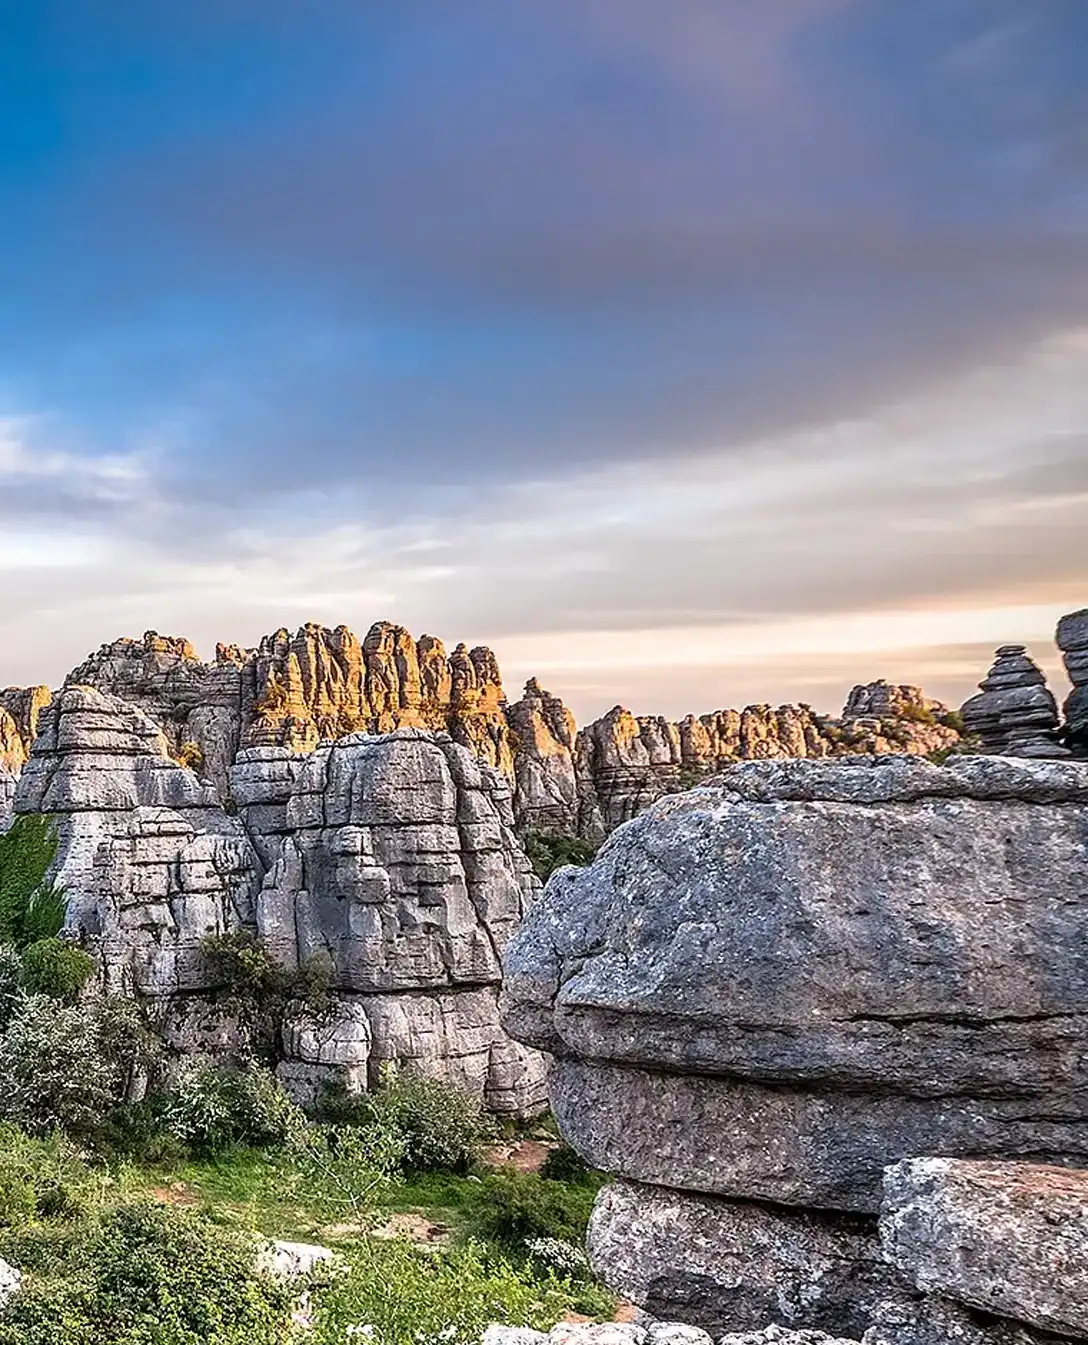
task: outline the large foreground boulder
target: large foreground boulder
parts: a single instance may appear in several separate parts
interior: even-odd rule
[[[743,1225],[742,1203],[859,1215],[873,1238],[884,1167],[925,1153],[1088,1165],[1088,767],[1071,762],[960,756],[941,768],[919,759],[884,757],[854,761],[745,763],[702,788],[660,802],[613,835],[590,868],[558,872],[511,944],[506,963],[505,1021],[513,1036],[554,1056],[550,1095],[561,1130],[586,1159],[651,1195],[604,1199],[595,1225],[599,1264],[642,1305],[670,1281],[679,1293],[694,1256],[714,1265],[688,1234],[689,1192],[721,1207],[699,1217],[735,1231]],[[748,1327],[748,1305],[773,1278],[757,1256],[740,1274],[743,1291],[704,1271],[697,1325]],[[782,1325],[841,1329],[815,1294],[808,1304],[775,1306],[770,1319]],[[674,1224],[671,1253],[660,1238],[647,1257],[647,1210],[663,1201]],[[866,1313],[873,1296],[863,1275],[839,1278],[852,1313]],[[820,1227],[857,1266],[868,1259],[827,1219]],[[714,1255],[727,1254],[734,1231],[719,1238]]]

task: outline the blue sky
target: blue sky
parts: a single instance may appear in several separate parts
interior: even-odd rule
[[[512,683],[537,668],[586,715],[620,700],[667,712],[799,695],[830,707],[855,676],[918,677],[946,695],[966,695],[988,644],[1015,637],[1044,641],[1054,611],[1088,603],[1088,398],[1088,5],[1072,0],[501,0],[417,1],[189,0],[184,6],[122,0],[0,0],[0,611],[9,632],[0,681],[57,680],[92,644],[149,627],[187,633],[203,648],[312,618],[364,628],[377,617],[496,646]]]

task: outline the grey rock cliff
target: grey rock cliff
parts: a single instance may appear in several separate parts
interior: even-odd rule
[[[947,1296],[969,1307],[1013,1319],[1042,1330],[1088,1339],[1088,1172],[1034,1165],[972,1162],[927,1157],[891,1167],[885,1177],[885,1202],[880,1231],[888,1259],[911,1277],[919,1289]]]
[[[1056,639],[1073,689],[1065,703],[1064,709],[1067,725],[1076,735],[1076,746],[1083,754],[1088,754],[1088,608],[1067,615],[1059,622]]]
[[[498,1024],[497,998],[503,948],[538,885],[513,834],[509,787],[503,778],[445,736],[415,728],[383,736],[351,735],[301,758],[282,748],[247,749],[232,770],[239,816],[226,812],[213,785],[171,759],[164,735],[139,708],[86,687],[68,687],[46,714],[15,793],[15,810],[55,816],[59,840],[57,872],[69,895],[69,924],[100,953],[107,982],[140,994],[169,1044],[181,1053],[237,1048],[240,1030],[221,997],[221,973],[203,945],[208,935],[251,931],[287,969],[321,955],[331,967],[335,1012],[320,1024],[293,1017],[282,1025],[284,1081],[307,1100],[335,1077],[353,1087],[372,1081],[382,1060],[410,1062],[483,1095],[494,1109],[520,1115],[537,1109],[544,1091],[540,1058],[508,1040]]]

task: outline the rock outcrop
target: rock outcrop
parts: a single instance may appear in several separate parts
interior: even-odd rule
[[[1066,725],[1064,737],[1066,745],[1083,754],[1088,756],[1088,607],[1062,618],[1058,625],[1056,639],[1073,689],[1064,705]]]
[[[753,705],[741,710],[724,710],[674,723],[662,718],[636,717],[619,706],[578,733],[574,759],[580,804],[573,829],[586,837],[601,838],[664,795],[677,792],[739,761],[908,753],[922,756],[957,745],[961,737],[944,705],[926,698],[917,687],[895,687],[883,681],[853,688],[840,719],[819,715],[808,705]]]
[[[169,1044],[181,1053],[237,1048],[241,1029],[231,1018],[221,972],[206,948],[207,936],[251,932],[288,971],[319,957],[327,964],[333,1005],[317,1022],[295,1009],[280,1026],[284,1082],[308,1101],[334,1079],[356,1088],[369,1081],[383,1060],[410,1062],[483,1095],[496,1111],[531,1113],[544,1092],[540,1061],[507,1039],[498,1024],[497,999],[503,949],[538,885],[513,834],[509,784],[445,735],[414,728],[382,736],[350,735],[301,758],[283,747],[246,749],[231,773],[239,816],[228,815],[213,785],[173,760],[159,727],[132,704],[85,687],[67,687],[46,714],[15,794],[15,810],[55,816],[59,841],[57,871],[68,894],[68,924],[100,952],[106,980],[140,994]]]
[[[506,708],[506,719],[512,734],[512,742],[517,820],[520,827],[571,833],[576,831],[578,823],[578,790],[574,759],[576,728],[574,717],[561,700],[543,689],[535,678],[526,683],[522,699]]]
[[[0,833],[4,832],[10,827],[14,810],[14,799],[17,782],[17,777],[0,763]]]
[[[562,1133],[590,1161],[638,1190],[649,1186],[679,1229],[692,1226],[691,1198],[720,1205],[720,1226],[741,1227],[747,1205],[766,1206],[810,1248],[814,1212],[826,1237],[845,1248],[831,1215],[853,1214],[873,1237],[885,1166],[932,1153],[1088,1165],[1088,962],[1084,960],[1088,915],[1083,899],[1088,813],[1088,766],[984,757],[954,757],[944,768],[908,757],[745,763],[687,794],[662,800],[609,839],[592,867],[559,871],[515,938],[506,960],[505,1021],[513,1036],[556,1057],[549,1088]],[[593,1235],[601,1269],[641,1303],[654,1282],[667,1310],[673,1300],[669,1277],[629,1266],[645,1236],[630,1195],[603,1196]],[[694,1324],[720,1327],[773,1276],[761,1262],[741,1287],[700,1271],[704,1302]],[[770,1313],[778,1325],[840,1332],[848,1325],[839,1294],[800,1303],[786,1295]],[[683,1275],[676,1276],[676,1316],[692,1299]],[[690,1265],[693,1238],[675,1253],[677,1266]],[[869,1311],[861,1292],[853,1308]]]
[[[1056,700],[1047,687],[1045,675],[1021,645],[1009,645],[998,649],[995,662],[988,675],[980,684],[980,694],[967,701],[962,709],[966,732],[979,737],[983,752],[1011,756],[1045,758],[1060,758],[1069,755],[1057,740],[1059,717]]]
[[[37,731],[38,722],[41,712],[51,701],[51,694],[45,686],[24,688],[10,687],[0,691],[0,766],[15,774],[21,770],[29,754],[30,748]]]

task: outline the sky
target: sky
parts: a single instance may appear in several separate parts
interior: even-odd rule
[[[1063,688],[1051,641],[1057,615],[1088,604],[1088,3],[1062,0],[416,0],[0,0],[0,684],[55,683],[99,643],[150,629],[188,636],[203,653],[311,619],[363,631],[377,618],[497,650],[510,693],[534,673],[586,720],[618,703],[670,716],[751,702],[801,700],[832,711],[853,683],[885,675],[957,704],[969,694],[999,643],[1026,641]]]

